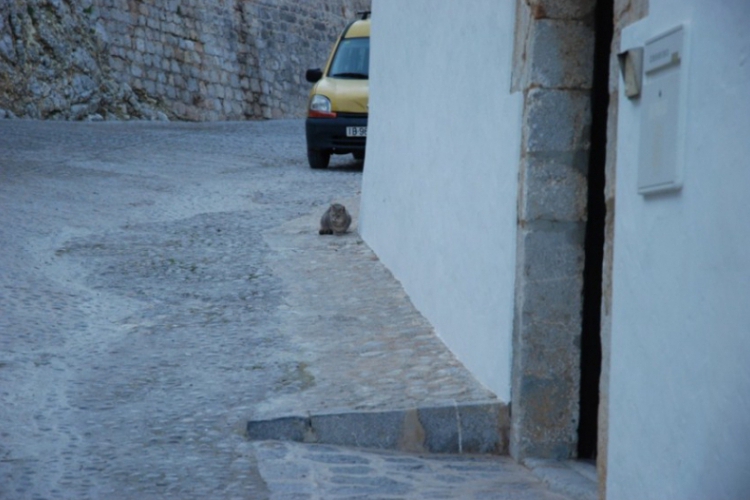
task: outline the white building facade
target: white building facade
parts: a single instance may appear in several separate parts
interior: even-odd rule
[[[648,41],[678,26],[684,26],[683,56],[679,70],[683,80],[675,125],[684,135],[677,141],[677,168],[682,170],[682,188],[676,192],[645,196],[638,193],[641,148],[647,147],[641,131],[646,120],[661,112],[658,103],[626,99],[621,93],[618,124],[617,177],[613,278],[607,498],[689,498],[736,499],[750,496],[750,276],[750,207],[746,200],[750,182],[750,3],[742,0],[715,2],[704,0],[679,1],[651,0],[649,15],[623,32],[622,48],[646,45]],[[658,73],[647,84],[658,85]]]
[[[524,1],[373,0],[369,137],[363,184],[360,228],[363,238],[389,268],[450,349],[500,400],[512,404],[511,452],[518,460],[534,456],[575,457],[582,305],[584,262],[590,249],[584,238],[593,209],[586,204],[591,169],[579,161],[595,148],[587,133],[603,124],[589,118],[596,81],[591,81],[593,51],[592,0],[558,2]],[[597,456],[602,499],[655,498],[746,499],[750,486],[750,223],[750,14],[748,0],[611,0],[615,31],[610,53],[606,137],[606,216],[601,305],[601,375]],[[628,49],[646,51],[640,93],[627,97],[616,55]],[[552,401],[547,409],[539,407],[539,400]],[[658,61],[666,49],[669,61]]]
[[[417,307],[429,318],[446,343],[486,386],[507,402],[509,398],[515,252],[516,206],[521,117],[521,96],[509,92],[513,51],[514,3],[479,0],[469,9],[457,9],[455,3],[420,0],[406,3],[382,1],[374,5],[371,47],[370,124],[360,223],[366,241],[403,284]]]

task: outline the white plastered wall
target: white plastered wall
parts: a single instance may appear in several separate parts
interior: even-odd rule
[[[750,499],[750,2],[743,0],[650,0],[649,16],[624,30],[622,47],[643,46],[645,41],[682,23],[686,26],[688,50],[684,75],[687,79],[684,186],[679,193],[645,198],[637,192],[638,148],[643,102],[627,100],[620,90],[615,225],[607,494],[608,500],[655,499]]]
[[[364,170],[360,229],[365,240],[401,282],[417,308],[431,321],[440,337],[477,378],[506,402],[510,400],[511,344],[514,293],[518,166],[520,149],[522,94],[510,94],[515,6],[515,1],[477,0],[458,3],[451,0],[374,0],[371,48],[370,115],[367,156]]]

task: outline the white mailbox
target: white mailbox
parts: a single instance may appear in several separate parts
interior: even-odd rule
[[[686,79],[685,72],[685,29],[681,26],[648,41],[645,46],[643,61],[644,76],[642,99],[638,182],[639,193],[647,194],[678,190],[682,187],[682,172],[685,131],[685,120],[686,108],[684,104]]]

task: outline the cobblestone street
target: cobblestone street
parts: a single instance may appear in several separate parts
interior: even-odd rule
[[[565,499],[507,457],[414,454],[273,441],[250,442],[244,434],[248,420],[318,412],[388,410],[494,399],[450,354],[356,231],[362,163],[347,157],[334,157],[331,170],[315,171],[307,167],[302,120],[220,123],[76,123],[1,120],[0,129],[0,499],[115,499],[470,498]],[[317,220],[332,201],[344,202],[356,218],[351,232],[341,237],[317,235]]]

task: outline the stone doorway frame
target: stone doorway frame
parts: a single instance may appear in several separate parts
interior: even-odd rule
[[[524,93],[519,177],[515,311],[514,315],[510,454],[521,463],[527,458],[575,459],[579,416],[581,321],[590,139],[595,31],[596,0],[517,0],[512,91]],[[598,418],[597,463],[601,499],[606,497],[609,368],[611,328],[612,253],[614,237],[618,91],[620,78],[617,59],[622,28],[648,15],[648,0],[604,0],[613,2],[613,35],[610,49],[604,201],[606,212],[604,235],[600,332],[602,347]]]
[[[587,211],[587,180],[589,159],[595,30],[593,18],[597,0],[571,0],[560,2],[540,0],[517,0],[513,90],[523,92],[524,99],[519,184],[515,312],[513,340],[512,395],[510,453],[519,462],[529,457],[563,459],[575,457],[579,414],[581,321]]]

